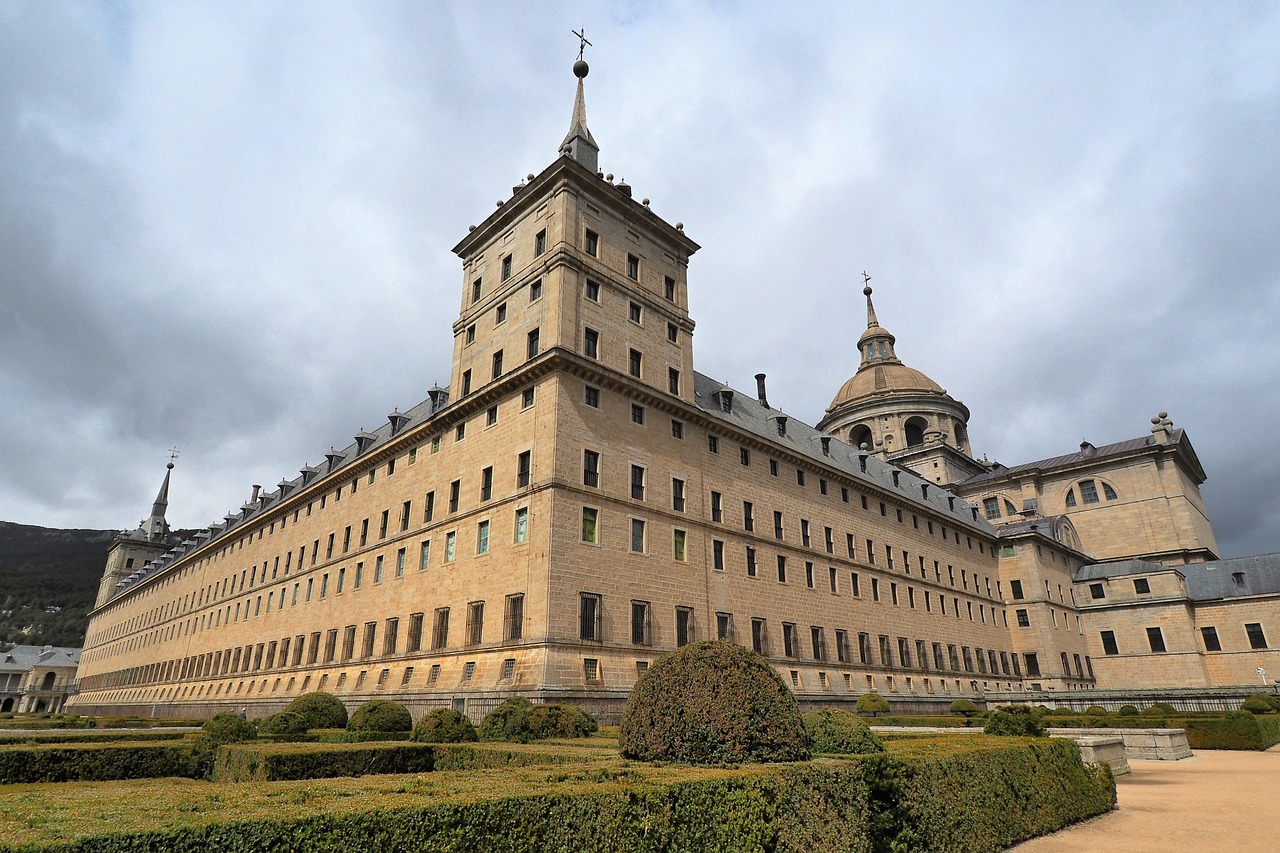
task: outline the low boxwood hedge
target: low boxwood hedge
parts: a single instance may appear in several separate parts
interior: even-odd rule
[[[1234,711],[1216,719],[1188,719],[1177,721],[1178,726],[1186,729],[1189,746],[1194,749],[1265,750],[1280,742],[1280,715],[1256,716],[1246,711]]]
[[[127,743],[123,744],[63,744],[0,748],[0,784],[82,781],[101,781],[169,777],[193,777],[197,772],[190,745],[183,743]]]

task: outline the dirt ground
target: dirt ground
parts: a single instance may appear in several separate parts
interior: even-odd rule
[[[1210,850],[1222,853],[1272,853],[1280,849],[1280,745],[1265,752],[1221,751],[1199,751],[1191,758],[1178,761],[1131,760],[1132,773],[1117,779],[1119,806],[1114,812],[1011,848],[1009,853],[1092,853],[1117,849],[1129,853],[1167,853],[1171,850]]]

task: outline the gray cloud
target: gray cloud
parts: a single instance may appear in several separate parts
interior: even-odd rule
[[[1276,550],[1280,511],[1269,427],[1280,414],[1269,380],[1280,372],[1280,341],[1269,327],[1280,303],[1279,152],[1280,17],[1271,6],[1009,7],[815,5],[802,13],[705,3],[574,5],[532,17],[507,4],[327,4],[3,5],[0,13],[0,336],[0,519],[60,526],[129,527],[147,507],[171,443],[182,447],[170,514],[178,525],[204,525],[243,500],[251,482],[271,484],[447,379],[460,276],[449,247],[524,175],[550,162],[569,118],[573,28],[585,24],[594,43],[587,109],[604,164],[703,245],[689,271],[699,369],[745,387],[759,369],[770,374],[770,400],[813,422],[855,366],[863,268],[873,274],[881,320],[897,334],[899,354],[971,406],[975,447],[1009,464],[1141,434],[1159,409],[1188,430],[1211,478],[1204,489],[1225,554]]]

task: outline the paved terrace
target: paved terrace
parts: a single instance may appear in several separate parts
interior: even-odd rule
[[[1193,757],[1178,761],[1130,760],[1132,773],[1117,779],[1119,809],[1057,833],[1012,847],[1009,853],[1095,853],[1112,850],[1128,853],[1168,853],[1172,850],[1217,851],[1224,853],[1273,853],[1280,848],[1280,744],[1265,752],[1199,750]]]

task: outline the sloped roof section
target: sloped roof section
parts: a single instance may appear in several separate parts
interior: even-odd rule
[[[1256,595],[1280,594],[1280,552],[1177,566],[1169,566],[1137,559],[1080,566],[1074,579],[1078,582],[1175,571],[1184,578],[1189,599],[1196,601],[1212,601]]]
[[[1009,467],[999,466],[988,472],[976,475],[960,484],[965,487],[1017,477],[1027,474],[1052,472],[1085,465],[1161,447],[1172,449],[1183,459],[1192,475],[1202,484],[1207,477],[1183,429],[1178,428],[1173,430],[1169,443],[1165,445],[1159,444],[1153,436],[1140,437],[1097,447],[1089,447],[1084,450]]]

